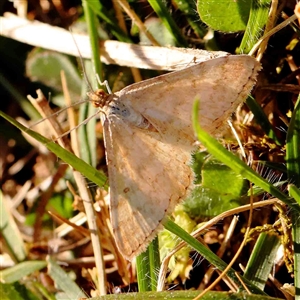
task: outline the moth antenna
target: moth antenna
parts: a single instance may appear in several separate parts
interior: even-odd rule
[[[84,63],[81,53],[79,49],[79,47],[73,35],[71,28],[69,28],[71,35],[78,52],[80,61],[82,67],[84,78],[86,82],[87,83],[90,90],[93,91],[92,85],[91,84],[87,76],[86,71],[84,64]]]
[[[29,127],[30,129],[47,120],[53,117],[57,116],[61,113],[72,107],[74,107],[81,104],[89,102],[93,102],[95,101],[88,99],[84,99],[86,100],[77,101],[79,102],[73,103],[73,104],[66,107],[61,108],[60,110],[50,115],[43,117],[43,119],[39,120]]]
[[[100,112],[101,112],[105,113],[100,109],[98,110],[97,111],[97,112],[90,116],[79,124],[69,130],[65,132],[57,138],[54,139],[54,141],[58,140],[58,139],[63,137],[65,136],[74,130],[78,129],[81,126],[86,124]]]
[[[82,56],[77,43],[72,33],[72,31],[70,27],[69,29],[71,33],[72,38],[74,42],[78,52],[81,65],[82,65],[83,73],[86,82],[87,82],[88,86],[92,92],[93,90],[92,86],[87,76],[83,60]],[[99,85],[103,86],[103,84],[106,88],[109,94],[112,94],[112,92],[110,88],[107,80],[101,81],[99,76],[100,75],[96,74],[96,78]]]

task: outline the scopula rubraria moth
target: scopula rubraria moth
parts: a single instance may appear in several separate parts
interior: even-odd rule
[[[164,217],[171,213],[176,205],[185,198],[193,186],[194,175],[190,167],[191,155],[196,149],[191,117],[193,103],[196,98],[200,99],[199,121],[201,125],[208,133],[215,135],[226,126],[226,121],[235,110],[239,104],[244,101],[255,82],[260,65],[254,58],[246,55],[233,56],[229,55],[203,62],[185,69],[133,84],[116,93],[107,95],[102,91],[89,94],[99,105],[102,116],[110,190],[110,208],[111,220],[116,243],[123,256],[129,260],[144,251],[150,242],[161,228]]]

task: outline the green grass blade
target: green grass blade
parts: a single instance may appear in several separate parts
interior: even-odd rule
[[[248,279],[252,283],[262,290],[264,289],[266,281],[268,280],[268,277],[274,265],[274,262],[276,258],[278,249],[280,245],[280,241],[279,237],[273,234],[261,233],[258,238],[252,252],[244,273],[243,277]]]
[[[17,102],[25,113],[33,120],[37,120],[40,118],[40,114],[37,111],[28,101],[24,96],[19,93],[17,89],[5,78],[5,75],[0,72],[0,87],[1,87],[7,91]],[[2,96],[2,101],[4,101],[4,100]]]
[[[250,9],[250,13],[246,29],[239,49],[239,53],[248,53],[256,43],[261,37],[264,31],[263,31],[268,19],[269,11],[271,0],[252,0],[251,8]]]
[[[165,219],[163,223],[164,227],[171,232],[186,242],[197,251],[208,261],[217,268],[222,271],[227,267],[227,264],[209,249],[202,244],[197,240],[190,235],[184,230],[175,223],[169,219]],[[265,293],[247,280],[243,278],[243,280],[252,293],[259,294],[263,294]],[[230,268],[226,276],[230,277],[242,290],[243,288],[239,280],[235,274],[235,270]]]
[[[150,291],[152,290],[151,286],[150,269],[149,249],[149,246],[148,249],[144,252],[137,256],[136,260],[137,276],[137,277],[139,292],[145,292]]]
[[[300,192],[299,188],[297,188],[294,184],[290,184],[289,187],[289,193],[292,198],[294,198],[300,205]]]
[[[79,123],[85,123],[85,120],[89,119],[88,123],[79,127],[78,130],[78,139],[80,142],[80,157],[85,161],[91,165],[91,166],[96,167],[97,161],[96,157],[97,153],[96,122],[97,117],[95,114],[97,110],[91,103],[87,102],[80,106],[79,111]],[[97,85],[93,70],[92,64],[90,60],[84,60],[83,64],[84,63],[86,74],[94,74],[88,79],[93,87]],[[87,90],[88,86],[84,86],[81,93],[82,97],[86,97]],[[91,118],[91,116],[95,116]]]
[[[95,79],[97,74],[103,82],[103,69],[100,57],[99,38],[97,28],[98,24],[98,20],[95,13],[93,9],[93,4],[92,7],[90,1],[83,1],[82,3],[85,17],[87,25],[92,55],[92,67],[93,71],[92,73],[94,78],[90,79],[90,83],[95,83],[96,88],[105,88],[98,83]],[[96,168],[96,130],[95,131],[96,123],[96,117],[90,120],[86,126],[83,126],[79,132],[80,141],[85,141],[86,145],[84,153],[80,153],[83,155],[82,158]],[[87,119],[95,114],[96,110],[92,104],[88,104],[86,110],[80,110],[86,112],[81,121]],[[89,65],[86,62],[85,66]],[[85,67],[85,70],[90,69]],[[100,1],[98,4],[100,5]]]
[[[12,284],[4,284],[0,282],[0,290],[1,300],[40,300],[41,298],[33,294],[33,292],[24,285],[23,285],[18,282],[16,282]]]
[[[109,26],[109,30],[119,41],[131,43],[132,42],[131,40],[121,28],[116,25],[117,24],[118,24],[117,20],[111,15],[107,9],[106,10],[105,4],[101,3],[104,1],[94,1],[82,0],[83,6],[87,4],[88,4],[89,8],[97,15],[106,23],[106,26]]]
[[[261,126],[264,131],[265,134],[270,138],[278,145],[282,145],[282,143],[276,135],[275,132],[266,115],[259,104],[254,99],[251,95],[247,97],[246,103],[247,105],[251,111],[253,113],[257,123]]]
[[[298,300],[300,299],[300,252],[299,248],[300,240],[300,220],[299,216],[293,213],[292,216],[292,229],[294,248],[294,284],[296,292],[295,299]],[[289,189],[290,196],[297,200],[298,203],[300,203],[300,190],[295,186],[290,184]]]
[[[188,47],[188,44],[182,35],[180,30],[170,14],[167,9],[162,0],[148,0],[149,3],[153,9],[162,21],[164,25],[169,31],[173,36],[179,46],[184,47]]]
[[[294,184],[298,187],[300,187],[300,96],[299,96],[295,106],[289,126],[287,134],[286,155],[286,163],[289,181]]]
[[[3,197],[2,191],[0,189],[0,230],[2,238],[11,257],[15,262],[20,262],[26,259],[27,253],[26,255],[26,250],[24,242],[23,242],[21,234],[17,225],[12,215],[11,215],[9,207],[7,206]]]
[[[78,286],[60,266],[49,256],[46,259],[48,263],[48,272],[49,276],[53,279],[57,287],[61,290],[62,290],[65,295],[66,299],[80,299],[80,297],[84,297],[86,296]]]
[[[199,295],[199,291],[195,291],[189,290],[180,291],[176,290],[176,291],[155,292],[139,293],[134,293],[118,294],[103,296],[101,297],[89,298],[89,300],[149,300],[169,300],[167,299],[174,300],[193,300]],[[244,291],[239,293],[225,292],[220,292],[210,291],[202,297],[201,296],[201,300],[282,300],[279,298],[273,298],[268,296],[260,295],[248,294]]]
[[[52,152],[75,169],[81,173],[90,180],[99,186],[107,190],[108,189],[107,180],[106,176],[102,173],[98,171],[94,168],[68,151],[61,147],[57,144],[46,138],[36,132],[29,129],[18,122],[14,119],[4,113],[4,112],[0,111],[0,116],[1,116],[12,124],[19,129],[28,134],[34,138],[48,148],[48,150]]]
[[[18,264],[10,268],[0,271],[0,277],[2,282],[5,283],[11,283],[16,282],[20,280],[38,270],[40,270],[46,267],[47,263],[44,261],[26,261]]]
[[[286,162],[288,177],[289,181],[295,184],[289,188],[290,195],[299,203],[300,195],[299,189],[300,185],[300,119],[300,96],[299,94],[289,126],[287,134],[286,155]],[[300,267],[300,252],[299,248],[300,238],[300,222],[299,215],[292,211],[292,227],[294,247],[294,272],[296,296],[295,299],[300,299],[300,277],[299,273]]]
[[[194,104],[193,111],[193,124],[197,137],[204,147],[206,147],[209,153],[215,156],[218,160],[222,162],[234,170],[238,174],[244,178],[248,179],[251,182],[260,187],[267,192],[276,197],[288,205],[299,214],[300,212],[300,207],[297,202],[286,195],[271,184],[243,162],[236,156],[227,150],[213,138],[202,129],[201,128],[198,121],[198,114],[199,102],[197,99]]]
[[[158,237],[156,237],[151,243],[148,248],[149,250],[149,263],[150,273],[151,285],[151,289],[152,291],[156,291],[157,285],[157,270],[159,270],[160,266],[160,261],[159,248]]]
[[[89,34],[90,42],[92,53],[92,62],[94,70],[94,75],[98,74],[101,80],[103,80],[103,73],[102,64],[100,58],[99,39],[98,35],[97,28],[98,21],[95,14],[88,4],[88,1],[83,1],[82,3],[83,7]],[[100,87],[99,85],[98,88]]]
[[[195,32],[200,38],[203,38],[207,32],[207,29],[205,25],[200,21],[198,15],[194,12],[196,12],[196,8],[195,1],[193,0],[174,0],[174,1],[179,9],[184,13],[189,23],[189,24]]]

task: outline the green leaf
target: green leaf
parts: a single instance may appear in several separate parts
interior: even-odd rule
[[[46,50],[36,49],[31,52],[26,62],[26,75],[33,81],[38,81],[58,92],[62,92],[61,77],[60,72],[64,70],[67,81],[68,87],[72,100],[76,100],[80,95],[82,82],[81,78],[78,73],[78,70],[67,56],[63,54],[52,51]]]
[[[244,31],[248,22],[250,12],[251,2],[253,1],[247,0],[224,0],[220,1],[216,0],[197,0],[197,9],[201,20],[214,30],[226,32],[231,32]]]
[[[204,153],[198,153],[194,155],[194,171],[198,176],[200,180],[199,184],[195,188],[184,204],[185,211],[193,218],[198,217],[204,218],[205,217],[212,217],[218,215],[223,212],[234,208],[244,204],[247,198],[243,197],[242,196],[247,194],[248,186],[248,181],[244,179],[233,171],[232,169],[214,158]]]

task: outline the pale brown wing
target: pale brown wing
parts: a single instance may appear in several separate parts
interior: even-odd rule
[[[228,56],[211,60],[183,70],[154,78],[129,86],[118,93],[120,101],[143,115],[153,126],[158,131],[153,131],[139,128],[115,115],[110,114],[104,124],[104,129],[110,186],[112,224],[117,244],[121,252],[127,259],[131,259],[143,251],[154,237],[161,226],[162,219],[173,210],[175,205],[181,200],[185,198],[192,184],[193,175],[191,169],[188,165],[193,149],[194,136],[191,120],[192,106],[195,99],[200,98],[199,120],[204,129],[214,135],[224,126],[225,122],[235,109],[246,97],[253,85],[260,66],[256,60],[247,56]]]
[[[193,182],[193,175],[189,164],[191,157],[191,152],[196,149],[188,142],[184,148],[172,142],[172,137],[164,136],[157,132],[153,132],[130,126],[115,116],[111,116],[104,123],[104,129],[110,188],[110,198],[111,220],[117,246],[124,257],[130,260],[137,255],[144,251],[150,242],[156,235],[161,226],[161,222],[165,215],[171,213],[175,206],[181,200],[185,198]]]
[[[132,107],[139,112],[163,133],[168,134],[175,132],[179,132],[183,137],[183,143],[188,136],[190,140],[194,138],[191,121],[191,114],[193,102],[197,97],[200,101],[199,121],[203,128],[211,134],[215,135],[221,131],[226,125],[226,121],[236,109],[238,105],[244,101],[255,83],[257,73],[260,69],[260,64],[252,57],[244,55],[237,56],[229,56],[213,59],[185,69],[160,76],[128,86],[118,93],[121,102]]]

